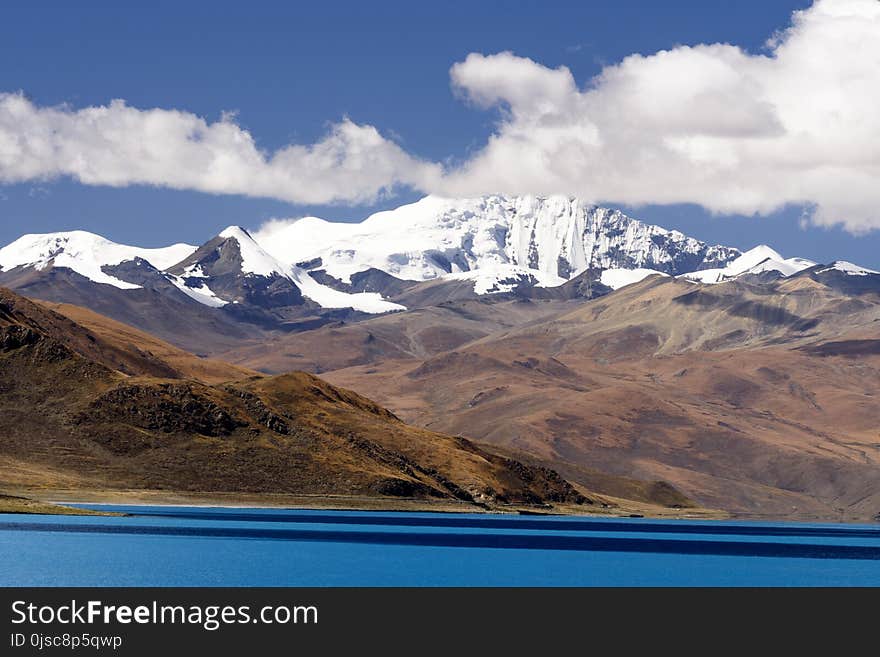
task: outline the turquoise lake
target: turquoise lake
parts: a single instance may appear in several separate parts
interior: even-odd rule
[[[880,525],[863,525],[628,519],[471,514],[399,513],[216,508],[82,505],[133,514],[127,517],[96,517],[0,515],[0,586],[702,586],[880,586]]]

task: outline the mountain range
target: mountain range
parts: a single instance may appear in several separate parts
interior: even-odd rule
[[[3,486],[94,491],[142,489],[202,493],[221,492],[407,498],[457,502],[464,505],[595,504],[550,469],[529,466],[467,440],[406,425],[386,409],[361,396],[302,372],[273,377],[192,356],[152,337],[82,309],[77,310],[89,326],[0,287],[0,482]]]
[[[743,276],[789,276],[817,264],[800,258],[784,258],[768,246],[760,246],[744,254],[735,248],[713,245],[629,217],[616,210],[592,206],[567,197],[487,197],[472,199],[429,198],[372,216],[359,223],[334,223],[311,217],[250,233],[241,227],[229,227],[200,246],[177,244],[164,248],[144,248],[122,245],[83,231],[24,236],[0,249],[0,283],[33,297],[82,305],[152,332],[179,345],[200,352],[272,331],[296,331],[324,324],[437,305],[442,302],[502,293],[528,298],[591,298],[659,273],[711,284]],[[847,272],[870,271],[843,263]]]
[[[120,385],[114,377],[148,377],[192,381],[184,394],[210,400],[231,417],[247,418],[229,434],[242,435],[261,422],[244,400],[256,394],[264,405],[271,399],[308,401],[314,389],[327,396],[364,394],[354,406],[381,405],[410,426],[388,450],[430,435],[456,436],[542,472],[557,471],[582,495],[682,506],[693,504],[751,516],[870,520],[880,511],[880,386],[880,273],[829,257],[827,264],[783,255],[763,244],[747,251],[703,242],[570,197],[487,197],[472,199],[427,198],[352,224],[311,218],[269,224],[254,232],[231,226],[200,246],[182,244],[150,249],[120,245],[84,231],[25,236],[0,249],[0,284],[42,303],[38,307],[113,345],[84,355],[112,371],[100,395]],[[167,397],[167,382],[138,388],[113,414]],[[372,491],[366,477],[344,486],[326,472],[322,491]],[[366,422],[375,436],[385,431],[372,416],[350,416],[346,428]],[[154,435],[141,445],[138,458],[151,459],[159,439]],[[414,476],[422,484],[455,495],[435,480]],[[131,425],[114,414],[105,426]],[[201,426],[187,425],[185,435],[200,436]]]

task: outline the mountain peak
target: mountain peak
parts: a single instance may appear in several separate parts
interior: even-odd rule
[[[323,308],[350,308],[368,313],[381,313],[406,309],[402,306],[384,301],[379,294],[348,294],[323,286],[302,270],[291,264],[285,264],[268,253],[245,229],[238,226],[230,226],[200,248],[188,258],[168,270],[174,284],[187,295],[205,305],[215,307],[242,303],[265,310],[286,306],[298,306],[304,304],[307,298]]]
[[[787,277],[814,266],[817,263],[801,258],[786,258],[767,245],[759,245],[741,254],[723,267],[687,273],[682,276],[686,279],[707,284],[721,283],[748,274],[762,274],[766,272],[776,272],[776,275]]]
[[[458,199],[430,196],[410,204],[372,215],[359,224],[327,222],[316,232],[314,222],[295,222],[262,230],[258,235],[265,248],[281,262],[319,262],[326,273],[346,283],[354,274],[374,267],[402,279],[422,281],[480,269],[511,265],[567,280],[590,268],[645,268],[675,274],[724,265],[741,254],[737,249],[710,245],[674,231],[640,222],[616,210],[598,207],[573,197],[559,196],[488,196]]]
[[[234,239],[238,244],[241,261],[241,273],[267,277],[278,275],[286,277],[289,273],[289,267],[279,262],[268,253],[258,244],[247,230],[239,226],[229,226],[217,236],[225,240]]]
[[[880,272],[862,267],[851,262],[840,260],[832,262],[827,268],[821,270],[816,273],[822,273],[833,269],[834,270],[842,272],[848,275],[859,276],[876,275],[880,275]]]
[[[757,264],[766,259],[783,260],[783,256],[771,247],[765,244],[760,244],[744,252],[734,262],[738,261],[744,264],[747,262],[753,265]]]
[[[197,248],[186,244],[177,244],[162,248],[142,248],[115,243],[99,235],[86,231],[76,230],[64,232],[25,235],[0,250],[0,271],[6,271],[20,267],[30,267],[41,270],[52,267],[69,269],[94,282],[106,284],[123,289],[132,289],[141,287],[106,274],[102,268],[141,258],[158,269],[162,269],[186,257]]]
[[[230,225],[217,236],[225,239],[232,238],[239,240],[253,240],[253,238],[249,232],[244,228],[238,225]]]

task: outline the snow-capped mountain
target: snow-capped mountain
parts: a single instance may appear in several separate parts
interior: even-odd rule
[[[712,284],[750,275],[754,281],[805,274],[843,289],[874,290],[880,277],[876,272],[842,261],[823,266],[801,258],[786,258],[763,244],[744,253],[734,248],[707,244],[683,234],[639,221],[615,210],[592,206],[569,197],[492,196],[470,199],[429,198],[369,217],[361,223],[330,222],[315,218],[270,224],[254,234],[233,225],[199,247],[186,244],[151,249],[118,244],[84,231],[24,236],[0,250],[0,283],[50,299],[88,305],[106,314],[122,303],[130,306],[124,315],[127,320],[161,298],[175,308],[196,304],[201,310],[222,311],[227,319],[284,328],[345,319],[354,313],[379,314],[479,295],[509,293],[540,298],[570,298],[599,296],[657,274],[683,277],[696,283]],[[108,285],[115,294],[99,292]]]
[[[758,245],[728,263],[724,267],[707,269],[683,274],[683,278],[697,282],[712,284],[719,283],[749,274],[761,274],[767,272],[775,272],[783,277],[787,277],[816,265],[816,263],[802,258],[784,258],[776,251],[767,245]]]
[[[880,272],[845,261],[839,260],[830,263],[817,265],[801,272],[800,276],[807,276],[824,285],[848,295],[859,295],[867,293],[880,294]]]
[[[286,273],[288,268],[278,263],[257,245],[246,231],[238,227],[230,227],[197,249],[188,257],[168,268],[165,272],[174,285],[192,299],[208,306],[221,307],[231,303],[245,303],[265,307],[301,305],[305,302],[302,293]]]
[[[488,272],[497,268],[499,277],[509,278],[511,265],[530,271],[544,285],[567,281],[588,269],[649,269],[673,275],[725,265],[741,254],[734,248],[709,245],[680,233],[644,223],[615,210],[593,206],[576,199],[561,196],[543,197],[526,196],[520,197],[492,196],[469,199],[451,199],[429,196],[417,202],[371,216],[359,224],[329,222],[311,216],[279,228],[277,224],[254,235],[269,253],[282,262],[299,263],[312,270],[321,270],[346,283],[354,273],[373,267],[404,279],[420,281],[480,270],[478,285],[488,290],[494,286],[487,284]]]
[[[833,262],[826,267],[817,270],[816,274],[821,274],[833,271],[840,272],[852,276],[865,276],[880,275],[880,272],[862,267],[846,261],[839,260]]]
[[[307,299],[320,308],[347,308],[373,314],[405,309],[400,305],[385,301],[378,293],[347,294],[322,285],[299,268],[278,262],[261,248],[245,230],[239,227],[229,227],[202,247],[178,244],[163,248],[143,248],[119,244],[85,231],[25,235],[0,250],[0,272],[10,279],[14,272],[47,272],[52,269],[72,272],[95,284],[107,285],[123,290],[161,287],[170,283],[192,300],[209,307],[218,308],[231,304],[250,304],[265,308],[300,305]]]
[[[335,290],[320,283],[297,266],[280,262],[264,250],[245,229],[232,225],[195,251],[192,255],[168,269],[167,273],[177,287],[196,300],[206,305],[218,307],[231,303],[244,303],[268,309],[285,306],[302,305],[307,298],[322,308],[349,308],[362,312],[373,314],[404,310],[403,306],[383,300],[378,293],[365,292],[352,294]]]
[[[138,289],[141,285],[120,279],[107,273],[103,270],[129,261],[144,260],[160,271],[180,261],[195,251],[197,247],[182,243],[163,248],[141,248],[114,243],[98,235],[83,230],[57,233],[25,235],[0,250],[0,271],[9,271],[19,267],[43,270],[51,266],[69,269],[94,282],[110,285],[122,289]]]

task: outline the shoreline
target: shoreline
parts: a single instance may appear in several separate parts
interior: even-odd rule
[[[379,497],[316,495],[297,495],[273,493],[231,493],[142,490],[93,490],[47,489],[32,490],[18,489],[8,493],[28,497],[42,503],[62,506],[73,504],[96,506],[152,506],[174,508],[184,507],[228,509],[269,509],[395,512],[454,513],[612,517],[675,518],[696,520],[731,519],[730,514],[716,510],[696,508],[667,508],[632,503],[624,500],[612,500],[609,506],[564,504],[554,505],[502,504],[479,504],[450,500],[431,500]]]
[[[99,490],[45,489],[35,490],[17,489],[0,495],[0,501],[7,501],[6,510],[0,504],[0,514],[31,514],[125,516],[125,513],[70,506],[107,507],[115,506],[212,509],[334,511],[389,513],[425,513],[557,516],[608,518],[638,518],[664,520],[711,520],[776,523],[781,522],[877,526],[879,521],[870,518],[850,517],[767,516],[699,508],[682,509],[633,505],[627,500],[619,500],[623,504],[605,507],[594,505],[564,505],[548,506],[517,504],[480,505],[450,500],[431,500],[350,496],[295,495],[272,493],[177,492],[150,490]]]
[[[123,514],[111,511],[104,511],[75,507],[62,503],[34,499],[30,497],[16,495],[0,494],[0,514],[19,515],[42,515],[87,516],[122,516]]]

